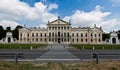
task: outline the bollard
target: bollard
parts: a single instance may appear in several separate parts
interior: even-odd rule
[[[103,49],[104,51],[104,47],[103,45]]]
[[[91,54],[94,56],[92,57],[96,59],[96,63],[98,64],[99,62],[99,58],[98,54]]]
[[[17,65],[18,61],[18,55],[20,54],[16,54],[15,57],[15,62]]]
[[[30,49],[32,50],[33,48],[31,45]]]
[[[64,47],[65,49],[65,46]]]
[[[93,45],[92,49],[95,50],[95,47]]]
[[[82,50],[84,50],[84,46],[82,46]]]

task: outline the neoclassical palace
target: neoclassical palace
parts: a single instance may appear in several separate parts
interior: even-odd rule
[[[59,18],[51,22],[48,21],[47,28],[28,28],[24,27],[21,29],[19,29],[19,43],[34,43],[49,44],[57,43],[66,44],[100,44],[104,43],[102,41],[102,35],[103,31],[101,27],[98,27],[94,26],[93,28],[87,27],[76,27],[74,28],[70,26],[72,25],[68,22],[64,21],[58,17]]]

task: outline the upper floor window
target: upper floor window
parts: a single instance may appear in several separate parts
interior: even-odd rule
[[[52,30],[54,30],[54,27],[52,27]]]
[[[34,37],[34,33],[32,33],[32,37]]]
[[[85,35],[87,38],[87,33]]]
[[[58,27],[58,30],[60,30],[60,27]]]
[[[95,38],[97,35],[98,34],[95,34]]]
[[[91,38],[93,36],[91,32]]]
[[[64,27],[64,30],[66,30],[66,27]]]
[[[69,30],[69,27],[66,28]]]

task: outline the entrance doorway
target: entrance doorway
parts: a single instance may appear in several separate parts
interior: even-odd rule
[[[116,44],[116,38],[112,38],[112,43],[115,44]]]
[[[8,38],[8,43],[12,42],[11,41],[11,38],[9,36]]]

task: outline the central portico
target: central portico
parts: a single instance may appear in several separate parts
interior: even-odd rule
[[[48,25],[47,23],[48,27],[48,33],[47,33],[49,38],[47,39],[49,39],[49,43],[60,43],[65,44],[63,43],[67,44],[65,43],[69,44],[70,42],[71,36],[70,38],[71,34],[70,36],[71,30],[71,24],[67,22],[60,19],[60,17],[57,17],[59,18],[51,22],[48,21]]]

